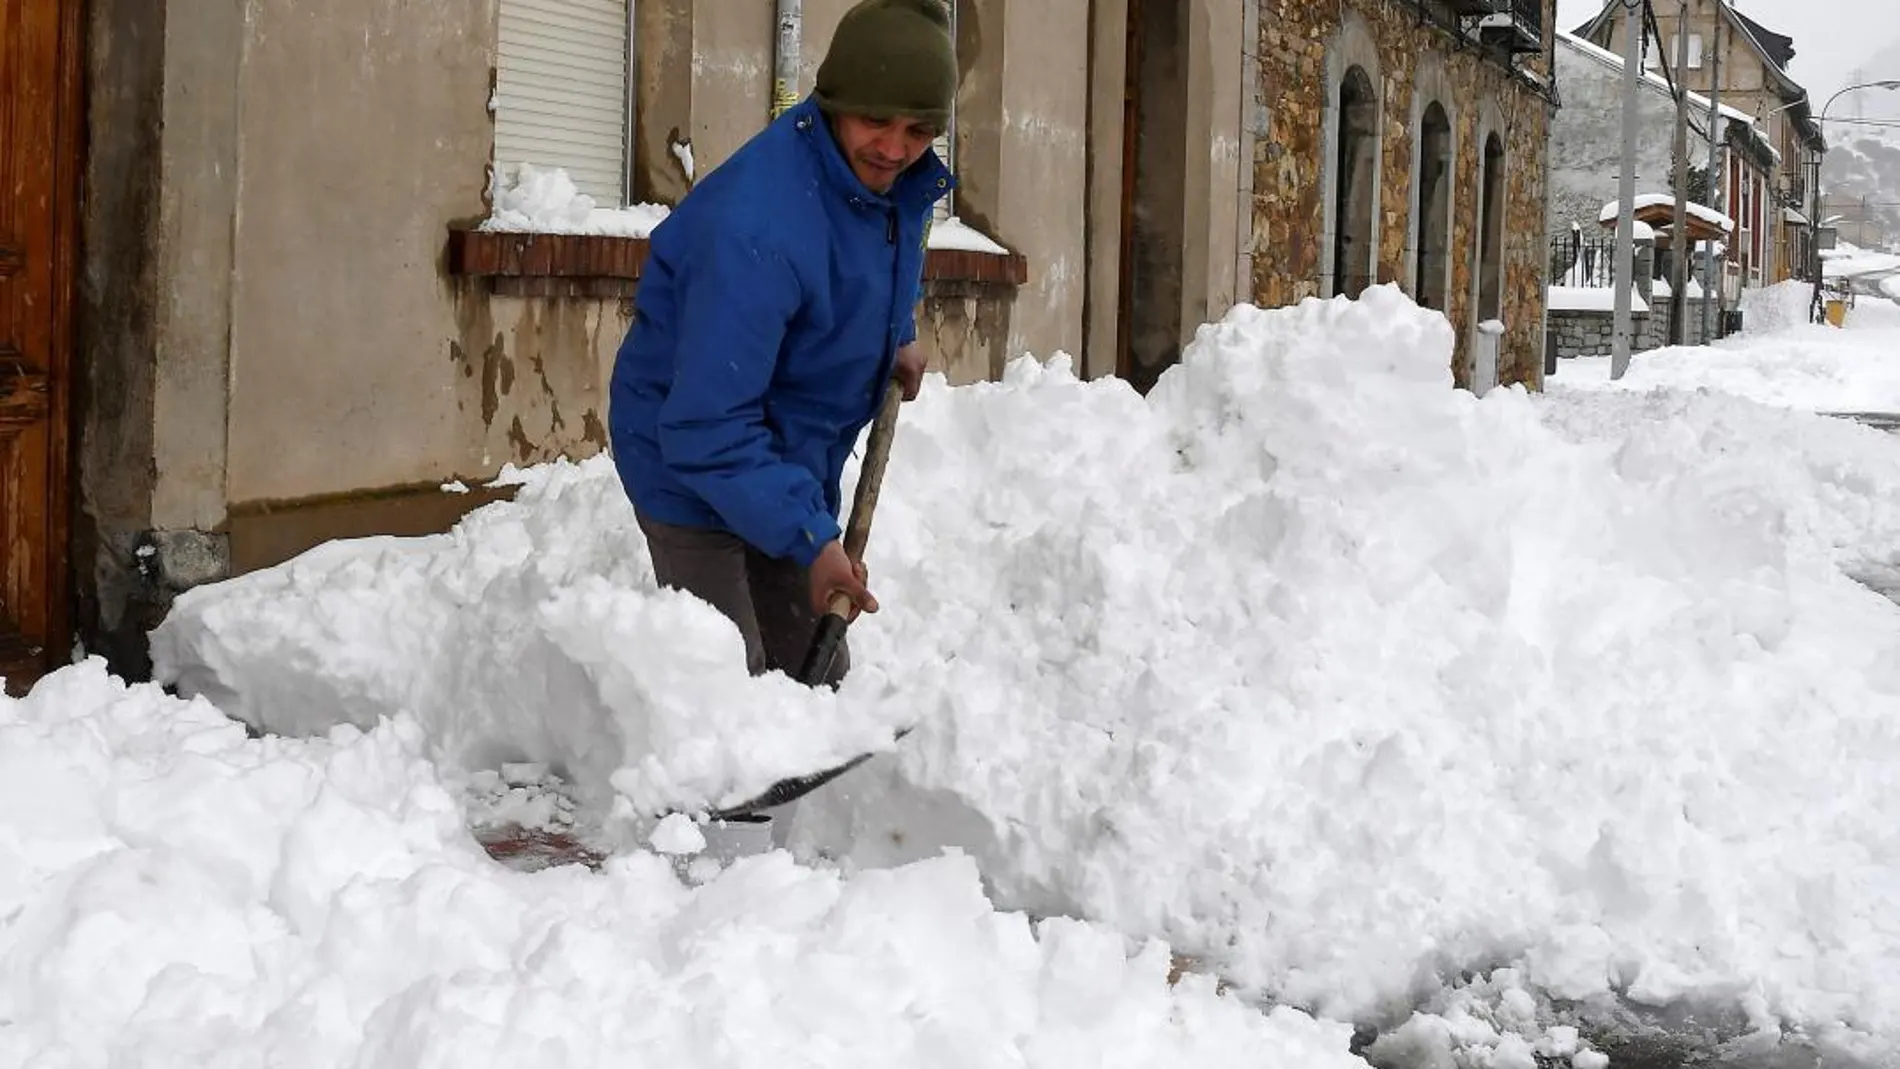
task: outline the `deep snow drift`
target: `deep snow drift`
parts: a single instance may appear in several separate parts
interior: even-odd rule
[[[280,568],[188,594],[154,638],[159,672],[240,717],[292,734],[406,714],[460,775],[515,760],[549,761],[632,816],[734,795],[880,742],[897,723],[918,725],[897,751],[799,807],[795,844],[855,866],[892,865],[962,846],[1004,904],[1166,938],[1266,996],[1340,1018],[1398,1020],[1466,970],[1491,971],[1493,1012],[1525,1021],[1548,999],[1706,1002],[1837,1044],[1884,1050],[1900,1041],[1900,792],[1900,609],[1841,573],[1900,546],[1900,443],[1864,428],[1718,397],[1468,395],[1449,386],[1450,328],[1385,286],[1359,301],[1235,311],[1203,334],[1147,400],[1117,382],[1078,383],[1064,361],[1015,363],[1006,382],[949,390],[936,381],[904,414],[869,556],[883,611],[853,630],[855,676],[836,697],[741,674],[737,635],[704,605],[655,592],[631,514],[604,460],[521,472],[519,500],[481,509],[450,536],[333,545]],[[1428,1045],[1443,1019],[1409,1033]],[[1530,1064],[1501,1044],[1498,1065]]]
[[[344,728],[318,740],[255,739],[206,703],[172,700],[151,686],[127,689],[93,662],[54,674],[22,702],[0,697],[0,1065],[416,1068],[457,1066],[888,1067],[1364,1067],[1346,1053],[1347,1031],[1286,1009],[1265,1017],[1192,975],[1171,989],[1165,948],[1134,946],[1102,928],[1059,919],[1040,926],[989,907],[970,859],[951,857],[852,878],[796,865],[784,852],[743,860],[703,887],[686,887],[656,854],[633,852],[595,874],[576,866],[523,875],[497,866],[469,839],[457,799],[437,780],[413,723],[391,722],[366,735]]]

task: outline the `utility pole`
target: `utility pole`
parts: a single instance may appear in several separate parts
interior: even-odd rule
[[[1714,0],[1714,28],[1709,48],[1711,70],[1710,93],[1710,110],[1707,125],[1709,144],[1707,183],[1709,206],[1725,213],[1726,176],[1721,173],[1721,139],[1717,130],[1724,125],[1721,113],[1721,42],[1726,23],[1723,0]],[[1720,312],[1725,295],[1715,250],[1715,241],[1706,244],[1703,256],[1703,299],[1701,305],[1701,343],[1707,345],[1711,339],[1711,304]]]
[[[1619,189],[1620,202],[1613,264],[1615,275],[1611,379],[1621,379],[1629,366],[1632,348],[1632,308],[1634,256],[1634,218],[1636,147],[1638,122],[1639,85],[1645,24],[1643,16],[1648,0],[1621,0],[1625,16],[1625,58],[1623,74],[1622,138]]]
[[[1671,242],[1671,276],[1670,319],[1668,341],[1670,345],[1681,345],[1685,336],[1687,267],[1693,248],[1689,235],[1687,203],[1688,115],[1688,88],[1686,79],[1689,53],[1688,0],[1678,0],[1675,67],[1676,113],[1672,160],[1675,197]]]

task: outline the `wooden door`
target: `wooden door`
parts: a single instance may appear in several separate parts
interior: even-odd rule
[[[73,312],[80,157],[81,4],[76,0],[0,0],[0,669],[10,693],[20,694],[69,648],[68,525],[68,416],[74,343]]]

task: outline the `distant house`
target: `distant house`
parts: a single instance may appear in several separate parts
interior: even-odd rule
[[[1553,121],[1551,143],[1551,188],[1546,228],[1554,243],[1553,263],[1559,263],[1561,243],[1575,235],[1603,240],[1609,233],[1601,224],[1603,207],[1619,198],[1622,161],[1623,58],[1573,35],[1559,32],[1555,64],[1564,105]],[[1762,283],[1764,251],[1760,240],[1761,212],[1775,181],[1781,157],[1762,135],[1761,126],[1750,114],[1724,103],[1713,129],[1720,148],[1715,171],[1742,194],[1735,214],[1720,210],[1734,225],[1723,241],[1727,248],[1725,302],[1734,303],[1742,287]],[[1664,73],[1652,70],[1640,73],[1635,179],[1638,197],[1673,193],[1676,110],[1671,83]],[[1710,100],[1698,92],[1688,94],[1690,186],[1695,187],[1709,164]],[[1716,210],[1706,189],[1691,189],[1690,202]],[[1700,261],[1692,257],[1691,276],[1700,278]],[[1580,282],[1601,282],[1605,276],[1596,272]]]
[[[1706,97],[1714,87],[1713,77],[1719,67],[1720,103],[1751,118],[1757,135],[1772,151],[1773,164],[1760,186],[1750,185],[1748,167],[1732,168],[1725,177],[1720,208],[1737,221],[1738,231],[1732,262],[1741,265],[1748,285],[1762,285],[1806,275],[1812,263],[1805,226],[1814,211],[1815,176],[1826,146],[1807,91],[1790,77],[1787,69],[1795,54],[1794,38],[1772,31],[1736,9],[1732,1],[1717,5],[1714,0],[1657,0],[1655,21],[1663,37],[1647,34],[1643,50],[1645,68],[1653,73],[1676,63],[1678,34],[1687,31],[1689,60],[1680,76],[1690,89]],[[1577,37],[1619,56],[1623,54],[1624,10],[1620,0],[1608,0],[1598,14],[1574,31]]]
[[[438,531],[502,491],[484,487],[504,466],[592,456],[607,448],[607,380],[637,292],[650,228],[785,105],[807,93],[847,0],[803,0],[801,23],[781,26],[772,4],[714,0],[493,0],[470,4],[315,5],[308,0],[19,0],[0,99],[28,101],[0,145],[0,218],[33,222],[1,243],[0,320],[0,671],[14,690],[78,648],[101,653],[128,679],[144,674],[144,632],[191,586],[275,564],[331,538]],[[1545,192],[1554,0],[946,0],[966,79],[940,150],[959,181],[932,235],[917,326],[933,366],[958,384],[992,379],[1018,354],[1072,352],[1087,377],[1118,376],[1144,390],[1177,361],[1198,327],[1242,301],[1274,305],[1397,283],[1454,324],[1453,382],[1472,384],[1474,348],[1496,336],[1498,382],[1541,383]]]

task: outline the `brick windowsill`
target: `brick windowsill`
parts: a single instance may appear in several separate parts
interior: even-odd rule
[[[496,293],[515,296],[584,297],[608,298],[633,296],[648,253],[647,239],[622,236],[500,232],[453,228],[449,232],[447,264],[450,275],[489,278]],[[957,281],[1019,287],[1027,282],[1027,259],[1018,253],[1002,255],[961,250],[933,249],[928,252],[923,273],[926,281]]]

